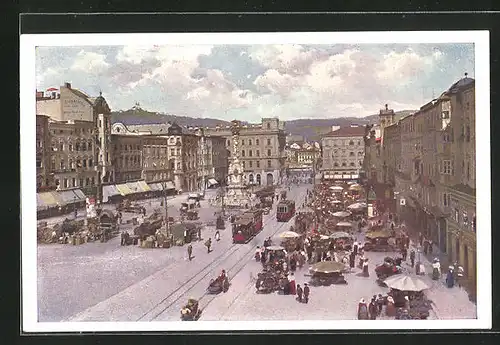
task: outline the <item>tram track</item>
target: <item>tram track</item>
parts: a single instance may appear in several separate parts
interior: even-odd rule
[[[242,253],[242,259],[240,259],[228,269],[226,271],[230,277],[229,282],[231,282],[236,276],[247,265],[249,261],[253,259],[257,244],[252,245],[250,248],[246,248],[248,243],[243,245],[239,244],[235,244],[225,253],[220,255],[213,261],[204,267],[202,270],[165,297],[156,305],[141,316],[137,321],[154,321],[168,310],[176,305],[181,299],[185,299],[198,285],[202,281],[210,274],[213,274],[213,268],[220,266],[234,258],[232,254]],[[205,291],[197,300],[204,306],[200,309],[205,309],[218,296],[213,294],[209,294]],[[277,224],[276,229],[270,234],[266,234],[266,237],[274,237],[284,226],[290,224],[287,222]],[[263,228],[271,223],[277,212],[273,210],[269,215],[263,225]],[[296,200],[301,200],[305,198],[306,191],[305,190],[294,198]],[[264,233],[261,231],[255,238]],[[186,283],[190,286],[186,288]],[[252,243],[253,239],[249,242]]]

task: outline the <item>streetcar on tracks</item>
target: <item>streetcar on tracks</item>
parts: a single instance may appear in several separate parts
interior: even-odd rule
[[[283,200],[278,203],[277,208],[276,218],[278,222],[288,222],[295,214],[295,201],[289,200]]]
[[[254,223],[254,226],[255,234],[259,233],[263,228],[263,210],[259,209],[256,209],[252,210],[246,211],[239,217],[245,217],[253,219]]]
[[[238,243],[242,244],[247,243],[255,236],[254,219],[247,217],[238,217],[232,224],[232,231],[233,243]]]

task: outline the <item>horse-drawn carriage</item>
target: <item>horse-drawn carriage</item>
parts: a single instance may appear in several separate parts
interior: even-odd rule
[[[201,309],[199,308],[199,304],[198,300],[197,300],[190,298],[187,303],[181,310],[181,320],[184,321],[197,321],[201,316]]]
[[[130,200],[125,200],[118,205],[117,210],[119,212],[138,213],[143,213],[145,212],[145,208],[142,206],[136,204],[132,204]]]
[[[194,210],[189,210],[187,213],[187,220],[198,220],[199,218],[198,211]]]
[[[269,293],[282,290],[284,286],[289,282],[285,273],[281,271],[269,269],[267,269],[262,272],[258,273],[258,275],[255,287],[256,287],[258,293]]]
[[[219,230],[224,230],[225,228],[225,222],[223,217],[221,216],[223,215],[218,215],[216,219],[216,229]]]
[[[218,294],[222,292],[227,292],[229,288],[230,284],[229,280],[227,276],[221,277],[223,276],[219,276],[215,279],[211,279],[211,280],[207,289],[207,293],[212,294]]]
[[[112,211],[103,209],[100,213],[98,219],[98,237],[100,240],[100,242],[107,242],[111,237],[113,233],[117,231],[118,226],[117,225],[117,219],[116,215],[114,215]]]
[[[157,230],[161,228],[163,223],[163,218],[158,218],[160,219],[146,221],[134,229],[134,235],[139,236],[140,239],[143,240],[149,236],[154,236]]]
[[[383,263],[379,265],[375,268],[375,272],[379,281],[381,281],[393,275],[402,273],[402,269],[401,266],[402,262],[402,258],[396,258],[386,257]]]

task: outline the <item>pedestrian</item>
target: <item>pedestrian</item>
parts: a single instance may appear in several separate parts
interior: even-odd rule
[[[296,283],[295,278],[293,273],[291,272],[288,277],[289,285],[290,285],[289,290],[291,295],[295,296],[295,295],[297,291],[296,287]]]
[[[357,241],[356,240],[353,244],[353,253],[355,257],[358,253],[358,251],[359,245]]]
[[[307,304],[309,300],[310,290],[308,283],[304,283],[304,291],[303,289],[304,297],[304,302]]]
[[[428,246],[429,242],[426,240],[424,240],[423,245],[423,249],[424,255],[427,255],[428,253]]]
[[[422,246],[423,244],[424,237],[422,233],[420,231],[418,236],[419,240],[419,245]]]
[[[431,239],[429,242],[429,254],[431,254],[432,256],[433,252],[433,242]]]
[[[385,311],[386,316],[390,317],[394,317],[396,314],[396,309],[394,300],[392,296],[388,296],[387,299],[386,313]]]
[[[192,251],[193,249],[191,244],[189,244],[187,248],[188,258],[190,262],[192,259]]]
[[[404,247],[403,245],[402,252],[403,261],[406,261],[408,256],[408,249],[405,245]]]
[[[201,231],[201,227],[199,227],[198,230],[198,240],[202,240]]]
[[[220,233],[218,229],[215,234],[215,238],[217,242],[218,241],[220,240]]]
[[[355,266],[355,256],[354,251],[352,251],[349,256],[349,266],[352,270]]]
[[[415,262],[415,257],[416,255],[414,250],[412,249],[410,253],[410,257],[411,267],[414,268]]]
[[[363,264],[363,276],[368,277],[369,277],[368,262],[368,258],[366,258]]]
[[[382,295],[383,294],[379,294],[377,297],[376,302],[377,302],[378,310],[378,314],[381,315],[382,313],[382,311],[384,303],[384,299]]]
[[[207,248],[207,253],[210,253],[211,251],[211,238],[209,238],[205,243],[205,244]]]
[[[364,320],[369,319],[368,314],[368,308],[364,299],[362,297],[358,304],[358,312],[357,310],[358,316],[358,320]]]
[[[378,308],[376,303],[376,299],[374,298],[372,298],[368,308],[370,319],[371,320],[375,320],[377,316],[378,312]]]
[[[302,303],[302,299],[303,291],[302,286],[301,288],[300,284],[297,284],[297,301],[300,303]]]

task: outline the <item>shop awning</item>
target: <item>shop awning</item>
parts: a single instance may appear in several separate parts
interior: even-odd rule
[[[62,202],[65,205],[77,203],[79,200],[79,199],[75,193],[74,194],[73,190],[67,190],[63,191],[59,191],[58,194],[59,198]]]
[[[138,186],[138,182],[128,182],[126,184],[129,189],[133,194],[137,193],[141,193],[142,191],[139,185]]]
[[[342,177],[342,179],[347,179],[345,180],[350,179],[351,179],[351,175],[349,174],[343,174]]]
[[[48,207],[45,204],[43,199],[40,195],[40,193],[37,193],[37,211],[42,210],[46,208]]]
[[[124,196],[128,195],[133,194],[133,191],[126,185],[128,184],[119,184],[117,185],[116,186],[117,190],[119,191],[122,196]]]
[[[143,193],[144,192],[150,192],[151,190],[151,189],[147,184],[145,181],[141,180],[142,181],[138,181],[137,184]]]
[[[208,184],[212,186],[215,185],[219,184],[218,183],[217,180],[216,180],[212,178],[208,179]]]
[[[359,177],[359,175],[357,174],[353,174],[352,176],[351,174],[351,179],[358,179]]]
[[[77,202],[82,202],[86,201],[86,196],[81,189],[75,189],[71,191],[77,196],[78,200]]]
[[[46,207],[50,208],[51,207],[55,207],[60,205],[62,203],[58,200],[57,196],[57,192],[45,192],[43,193],[39,193],[39,196],[45,206]]]
[[[175,189],[175,184],[171,181],[167,181],[165,187],[166,190],[170,190]]]
[[[118,191],[115,185],[106,185],[104,186],[103,187],[103,202],[107,202],[109,197],[110,197],[122,194]]]
[[[149,183],[148,185],[152,191],[161,191],[162,189],[161,185],[158,183]]]
[[[342,175],[340,175],[336,174],[338,175],[333,175],[333,178],[337,180],[338,179],[342,179]]]

